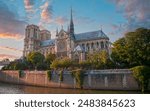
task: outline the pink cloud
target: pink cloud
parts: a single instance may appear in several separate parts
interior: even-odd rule
[[[13,55],[5,54],[0,54],[0,60],[6,59],[10,59],[11,60],[19,58],[19,57]]]
[[[33,11],[34,0],[24,0],[25,8],[27,12],[33,12],[34,10]]]
[[[44,3],[45,4],[40,7],[42,9],[41,14],[41,21],[47,23],[53,22],[52,21],[52,9],[50,3],[50,2],[47,1]]]
[[[15,51],[16,53],[16,51],[21,53],[23,50],[20,50],[15,48],[4,46],[0,46],[0,49],[5,50],[11,51]]]
[[[68,20],[67,18],[63,17],[59,17],[55,19],[55,23],[61,25],[65,24]]]
[[[19,40],[23,38],[23,35],[19,34],[15,33],[17,34],[13,33],[5,32],[7,33],[0,33],[0,38],[5,39],[9,39],[7,38],[12,39]]]
[[[118,8],[119,12],[123,13],[125,18],[127,19],[128,23],[126,25],[126,31],[136,30],[134,29],[141,27],[150,28],[150,11],[149,13],[150,7],[150,0],[109,0],[112,1],[117,5],[117,10]]]

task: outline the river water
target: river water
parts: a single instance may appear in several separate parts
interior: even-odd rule
[[[138,94],[141,92],[135,91],[112,91],[96,90],[88,90],[72,89],[68,89],[52,88],[39,87],[29,86],[17,85],[2,83],[0,83],[0,94]]]

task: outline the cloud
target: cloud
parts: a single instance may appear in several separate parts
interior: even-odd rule
[[[7,59],[16,59],[20,57],[12,55],[6,54],[0,54],[0,60]]]
[[[126,30],[129,31],[133,30],[140,27],[150,28],[150,11],[149,13],[150,7],[150,0],[111,0],[109,1],[113,1],[117,6],[119,12],[124,14],[124,16],[126,19],[128,23],[126,25]]]
[[[40,7],[41,9],[41,15],[40,13],[41,17],[41,21],[45,23],[49,23],[52,22],[52,7],[49,1],[47,1]]]
[[[5,50],[18,52],[22,53],[23,50],[20,50],[15,48],[4,46],[0,46],[0,49]]]
[[[94,22],[95,22],[95,20],[90,18],[91,17],[85,17],[81,16],[81,17],[74,19],[75,24],[90,24]]]
[[[63,17],[59,16],[61,17],[57,17],[55,20],[55,23],[59,25],[61,25],[65,24],[68,20],[67,18]]]
[[[6,39],[6,38],[19,40],[23,38],[23,35],[19,34],[11,33],[7,32],[5,33],[0,33],[0,38],[5,39]]]
[[[16,14],[10,11],[6,4],[1,1],[0,2],[0,16],[1,14],[0,19],[0,38],[6,38],[17,39],[21,39],[23,37],[24,33],[24,28],[26,23],[25,22],[18,19]]]
[[[33,6],[34,4],[34,0],[24,0],[24,3],[26,11],[30,13],[31,11],[31,13],[34,12]]]

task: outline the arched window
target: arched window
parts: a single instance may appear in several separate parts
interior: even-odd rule
[[[107,49],[109,45],[108,41],[106,41],[105,45],[106,49]]]
[[[99,42],[96,43],[97,49],[99,46]]]
[[[82,47],[85,51],[85,44],[82,44]]]
[[[89,43],[86,44],[87,51],[89,51],[90,47],[89,48]]]
[[[75,57],[75,62],[79,63],[79,55],[77,54],[75,54],[75,55],[74,59]]]
[[[91,43],[91,49],[94,49],[94,43]]]
[[[104,49],[104,42],[102,40],[101,45],[101,49]]]

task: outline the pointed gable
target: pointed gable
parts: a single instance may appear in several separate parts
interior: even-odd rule
[[[67,35],[69,34],[63,29],[62,28],[58,34],[58,38],[63,38]]]
[[[85,50],[79,45],[78,45],[74,48],[74,52],[83,52]]]

